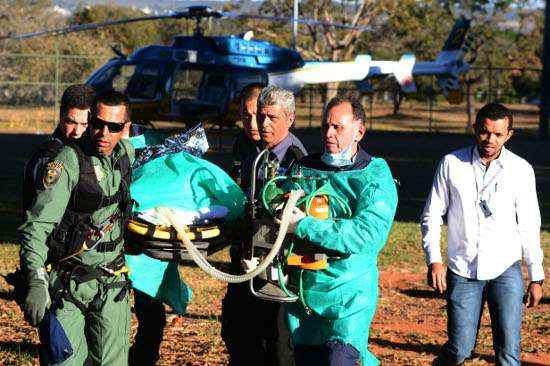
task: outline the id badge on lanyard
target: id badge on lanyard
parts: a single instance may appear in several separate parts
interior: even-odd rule
[[[477,176],[473,160],[474,152],[475,147],[473,147],[471,155],[471,164],[474,176],[475,185],[476,191],[476,201],[478,204],[485,217],[486,218],[490,218],[493,214],[486,199],[482,198],[484,193],[494,180],[497,180],[498,174],[493,177],[490,182],[486,185],[482,186],[481,193],[479,187]],[[495,187],[496,185],[498,183],[495,183]]]
[[[492,216],[492,212],[489,207],[486,201],[487,200],[482,199],[479,201],[479,205],[485,217],[486,218],[490,218],[488,217]]]

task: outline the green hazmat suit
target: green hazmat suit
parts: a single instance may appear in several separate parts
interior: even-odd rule
[[[308,270],[293,270],[291,274],[291,284],[298,288],[301,281],[305,302],[310,310],[306,310],[300,302],[287,305],[287,317],[294,345],[321,345],[328,341],[337,341],[354,346],[360,353],[363,366],[378,365],[378,360],[367,349],[370,324],[375,312],[378,294],[378,279],[377,258],[378,254],[385,244],[393,221],[397,204],[397,194],[396,187],[387,163],[382,158],[373,158],[364,169],[341,171],[326,171],[300,166],[298,168],[304,177],[314,177],[323,179],[304,179],[299,183],[308,195],[324,185],[323,191],[338,195],[351,209],[351,217],[346,217],[340,204],[332,204],[336,200],[329,199],[331,216],[325,220],[307,216],[299,222],[295,232],[296,245],[312,245],[338,253],[338,258],[329,258],[328,269],[314,271]]]
[[[52,302],[57,304],[55,314],[67,336],[73,350],[73,355],[59,365],[83,365],[88,357],[92,365],[127,365],[131,316],[128,293],[121,299],[115,299],[120,293],[120,288],[109,289],[110,284],[124,280],[124,276],[106,276],[83,283],[77,286],[73,280],[70,284],[74,297],[89,308],[87,316],[71,302],[61,297],[62,287],[57,271],[53,270],[49,275],[49,289]],[[71,147],[64,147],[53,160],[58,170],[57,175],[50,185],[37,190],[37,195],[33,205],[26,213],[27,219],[19,229],[21,246],[20,253],[22,270],[35,271],[45,267],[48,256],[47,238],[54,228],[61,220],[68,205],[71,193],[79,181],[79,161],[76,153]],[[127,154],[131,164],[134,158],[134,149],[128,141],[121,140],[115,147],[110,156],[92,155],[91,160],[99,185],[105,195],[110,196],[118,191],[121,180],[120,171],[114,168],[116,161]],[[78,254],[74,259],[80,263],[91,266],[104,265],[113,261],[122,253],[124,244],[122,240],[113,251],[99,252],[94,249]],[[118,208],[116,204],[100,208],[92,214],[92,220],[95,225],[99,225],[114,214]],[[111,241],[118,238],[123,229],[121,220],[116,220],[111,231],[104,236],[103,241]]]

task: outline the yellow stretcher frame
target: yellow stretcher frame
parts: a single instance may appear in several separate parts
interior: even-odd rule
[[[170,241],[177,240],[177,233],[173,228],[160,225],[156,225],[131,219],[126,227],[130,232],[153,239]],[[210,225],[208,226],[189,226],[187,234],[191,241],[196,240],[198,241],[211,239],[220,236],[221,232],[220,227],[216,225]]]

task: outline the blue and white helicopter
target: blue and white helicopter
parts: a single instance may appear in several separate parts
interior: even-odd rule
[[[444,94],[451,103],[460,103],[462,92],[458,77],[469,70],[469,64],[464,61],[466,34],[470,26],[470,21],[463,17],[456,22],[442,50],[434,61],[417,61],[413,54],[406,54],[398,61],[373,60],[370,55],[358,55],[353,61],[337,62],[306,61],[294,50],[277,46],[267,41],[253,40],[251,32],[238,35],[212,37],[203,35],[201,21],[207,18],[256,18],[272,20],[290,20],[286,18],[219,12],[205,6],[192,6],[183,11],[169,14],[117,20],[100,23],[76,25],[64,28],[0,37],[0,41],[8,39],[20,40],[49,35],[58,35],[129,23],[170,18],[194,19],[197,23],[193,36],[175,36],[171,45],[152,45],[140,48],[127,57],[120,53],[92,73],[86,82],[99,90],[110,88],[123,90],[130,100],[133,118],[137,121],[157,121],[161,120],[191,122],[206,121],[229,124],[237,120],[237,100],[240,92],[247,84],[256,83],[281,86],[297,93],[306,85],[343,81],[362,83],[377,77],[394,77],[404,92],[415,92],[414,76],[435,75]],[[320,22],[302,19],[298,21],[315,25],[355,28],[347,25]]]

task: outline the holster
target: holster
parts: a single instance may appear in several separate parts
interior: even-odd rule
[[[48,263],[57,263],[60,259],[68,257],[80,251],[89,236],[89,234],[94,228],[90,220],[76,220],[73,222],[63,222],[57,225],[48,239],[48,248],[49,246],[48,259]]]

